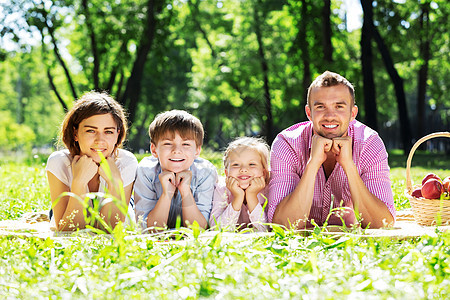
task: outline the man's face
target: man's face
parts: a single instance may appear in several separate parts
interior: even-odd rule
[[[201,146],[197,146],[194,139],[183,139],[177,131],[172,137],[171,134],[167,134],[158,141],[157,144],[151,143],[151,149],[152,155],[159,159],[160,164],[163,171],[168,171],[176,173],[183,171],[188,170],[193,163],[194,159],[198,157],[201,150]]]
[[[336,85],[338,86],[326,87],[316,87],[311,90],[309,104],[305,108],[306,113],[308,118],[313,124],[314,133],[326,138],[331,139],[347,135],[349,123],[356,118],[358,110],[357,106],[353,105],[350,93],[348,89],[345,85]]]

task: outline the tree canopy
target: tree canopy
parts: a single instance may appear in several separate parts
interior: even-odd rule
[[[450,100],[445,94],[450,88],[449,55],[449,29],[448,20],[450,5],[445,0],[425,1],[361,1],[364,14],[361,28],[349,32],[346,25],[346,8],[342,1],[280,0],[187,0],[183,1],[157,0],[126,0],[110,1],[88,0],[13,0],[0,5],[0,68],[2,72],[0,90],[0,107],[12,122],[30,129],[28,142],[36,146],[51,144],[64,113],[82,93],[92,90],[107,91],[127,108],[131,125],[128,147],[134,150],[148,149],[147,127],[156,114],[167,109],[185,109],[198,116],[205,126],[207,145],[217,149],[225,146],[231,138],[243,135],[261,135],[270,143],[279,131],[297,122],[305,120],[306,89],[316,76],[326,70],[338,72],[354,83],[356,90],[356,104],[360,107],[358,119],[378,130],[389,148],[403,148],[406,152],[414,140],[429,132],[449,130]],[[9,141],[1,141],[0,148],[8,148]]]

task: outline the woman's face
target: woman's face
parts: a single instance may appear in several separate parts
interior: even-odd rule
[[[85,119],[79,124],[78,129],[75,130],[75,139],[78,143],[81,151],[80,155],[86,155],[92,158],[96,163],[100,163],[101,159],[99,155],[100,151],[104,157],[108,157],[112,155],[118,140],[119,132],[117,125],[111,114],[107,114],[95,115]]]

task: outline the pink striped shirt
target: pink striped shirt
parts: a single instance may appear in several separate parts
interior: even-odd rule
[[[313,123],[308,121],[296,124],[282,131],[273,142],[271,153],[271,178],[269,186],[268,219],[271,223],[277,205],[287,196],[293,192],[299,181],[309,159],[313,132]],[[396,214],[389,175],[388,156],[383,142],[376,132],[360,122],[354,120],[349,124],[348,133],[353,142],[353,158],[359,174],[369,191],[384,203],[394,218]],[[309,216],[309,220],[313,219],[318,225],[322,225],[329,214],[333,198],[334,200],[332,208],[343,206],[353,209],[348,179],[342,167],[337,162],[327,181],[323,166],[319,170],[315,180],[313,201]],[[333,215],[328,219],[328,224],[343,224],[337,216]],[[344,220],[347,225],[355,220],[353,214],[345,214]]]

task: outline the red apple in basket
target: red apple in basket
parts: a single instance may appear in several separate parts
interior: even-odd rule
[[[433,178],[438,180],[438,181],[442,182],[440,177],[437,175],[433,173],[431,173],[427,174],[423,179],[422,182],[422,186],[424,185],[426,181]]]
[[[423,197],[422,194],[421,188],[417,188],[411,193],[411,197],[412,196],[416,198],[419,198]]]
[[[446,192],[450,192],[450,176],[446,177],[443,181],[443,185],[444,189]]]
[[[424,198],[431,199],[439,199],[441,195],[444,190],[443,186],[440,180],[433,178],[431,178],[426,181],[423,185],[421,191]]]

